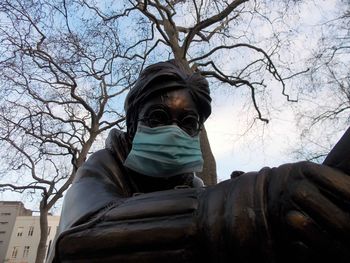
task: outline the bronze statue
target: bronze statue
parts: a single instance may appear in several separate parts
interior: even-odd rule
[[[141,74],[136,84],[127,96],[125,104],[127,129],[126,133],[116,130],[111,131],[106,143],[106,148],[93,154],[79,170],[75,179],[65,198],[58,235],[50,261],[57,262],[266,262],[350,262],[350,147],[349,130],[322,165],[306,162],[286,164],[276,168],[264,168],[258,172],[244,173],[211,187],[204,187],[202,182],[194,173],[200,171],[203,163],[198,138],[202,125],[211,112],[208,82],[198,73],[188,75],[172,61],[168,61],[149,66]]]

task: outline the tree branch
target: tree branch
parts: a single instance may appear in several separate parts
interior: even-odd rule
[[[231,3],[223,10],[219,13],[207,19],[200,22],[190,29],[190,31],[186,37],[183,44],[184,56],[186,54],[191,42],[196,34],[203,29],[212,25],[213,24],[218,22],[222,20],[226,17],[235,9],[240,5],[249,0],[236,0]]]

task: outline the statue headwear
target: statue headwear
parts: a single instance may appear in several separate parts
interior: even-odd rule
[[[208,118],[211,113],[211,99],[208,81],[198,72],[192,73],[190,74],[177,65],[173,59],[169,61],[161,62],[149,66],[143,70],[135,84],[128,94],[126,98],[124,107],[126,112],[126,123],[129,136],[133,137],[136,131],[138,115],[142,106],[147,100],[155,95],[169,90],[181,88],[187,88],[189,91],[198,109],[200,116],[200,121],[204,122]]]

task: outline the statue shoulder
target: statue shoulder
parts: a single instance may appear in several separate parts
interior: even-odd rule
[[[105,143],[105,148],[111,151],[118,156],[118,158],[124,161],[129,153],[131,149],[131,145],[132,145],[131,141],[126,133],[117,129],[112,129],[109,133]]]

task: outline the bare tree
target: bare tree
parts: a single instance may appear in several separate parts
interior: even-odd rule
[[[68,0],[52,1],[5,0],[0,2],[0,53],[2,54],[0,64],[0,143],[2,150],[0,157],[2,165],[0,170],[1,182],[0,186],[2,191],[8,190],[40,196],[40,221],[41,233],[36,260],[37,263],[44,261],[48,233],[47,216],[50,210],[61,197],[72,181],[78,169],[86,159],[93,144],[103,132],[115,126],[122,130],[124,124],[123,109],[120,97],[132,84],[147,55],[147,39],[141,34],[128,39],[129,47],[120,43],[118,26],[115,22],[97,21],[88,9],[79,4]]]
[[[317,47],[309,60],[310,73],[306,75],[305,83],[308,84],[303,87],[303,100],[307,102],[307,107],[302,108],[299,112],[299,125],[302,129],[301,138],[301,146],[295,151],[298,155],[310,160],[321,162],[334,144],[344,132],[350,123],[350,72],[349,68],[350,58],[350,7],[348,2],[344,1],[337,1],[336,9],[326,21],[316,26],[321,32]]]
[[[47,232],[46,214],[62,195],[72,181],[77,170],[86,158],[93,144],[101,133],[116,125],[122,129],[124,119],[119,97],[133,82],[139,71],[146,64],[173,57],[188,72],[199,71],[211,81],[212,85],[227,85],[235,89],[246,89],[257,120],[268,122],[269,104],[266,99],[270,92],[269,83],[276,83],[280,85],[279,93],[288,100],[292,100],[287,91],[286,81],[298,75],[280,60],[280,52],[284,43],[283,32],[275,28],[268,7],[271,2],[240,0],[228,2],[223,0],[211,1],[200,0],[184,1],[180,0],[168,1],[100,1],[76,0],[46,1],[3,0],[0,4],[0,50],[3,55],[0,62],[1,100],[0,128],[1,144],[5,150],[1,157],[4,164],[0,175],[9,182],[1,185],[3,189],[41,194],[40,204],[42,227],[37,262],[43,262]],[[204,130],[201,140],[205,163],[203,178],[208,185],[216,183],[215,162]],[[270,35],[254,34],[256,26],[262,24],[269,28]],[[285,5],[277,5],[276,9],[287,10]],[[286,13],[277,13],[280,18]],[[26,177],[27,172],[31,174],[31,178]],[[278,68],[275,61],[280,62]]]

